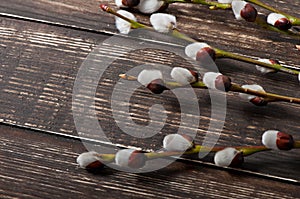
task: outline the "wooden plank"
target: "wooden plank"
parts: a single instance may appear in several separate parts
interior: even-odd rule
[[[254,56],[265,56],[281,60],[289,64],[294,63],[285,56],[292,52],[292,57],[297,60],[297,52],[295,48],[295,44],[299,43],[299,39],[291,39],[263,29],[254,24],[235,20],[231,11],[225,10],[209,10],[206,6],[186,4],[172,4],[167,10],[168,13],[176,15],[178,20],[178,28],[189,35],[202,41],[205,40],[211,45],[240,53],[247,54]],[[114,17],[107,14],[99,10],[99,2],[88,1],[82,2],[75,0],[57,0],[53,1],[45,0],[36,0],[38,1],[27,0],[23,1],[19,0],[6,1],[2,0],[0,12],[19,15],[21,16],[44,20],[106,32],[115,33],[116,29],[114,25]],[[284,11],[299,17],[298,11],[300,7],[299,3],[292,0],[284,1],[275,0],[271,2],[264,0],[264,2],[279,8]],[[136,13],[138,20],[149,25],[149,16]],[[101,1],[101,3],[107,4],[115,8],[114,1]],[[257,9],[264,14],[270,13],[262,9]],[[273,50],[268,53],[265,49],[269,47]]]
[[[7,123],[13,123],[67,134],[76,135],[71,107],[73,83],[80,65],[92,47],[104,40],[107,36],[28,22],[19,21],[2,18],[1,23],[2,50],[1,67],[1,120]],[[297,111],[300,106],[280,103],[263,108],[253,106],[246,102],[241,102],[236,95],[228,94],[228,108],[225,126],[217,145],[237,145],[260,144],[260,136],[263,131],[269,129],[280,129],[287,132],[296,132],[299,128]],[[111,141],[115,143],[153,149],[161,147],[161,141],[164,135],[176,132],[179,122],[180,110],[173,107],[177,102],[173,95],[167,92],[162,95],[153,95],[141,87],[133,99],[132,104],[138,104],[132,112],[138,120],[143,121],[153,100],[164,105],[167,110],[172,112],[167,127],[159,135],[147,140],[135,138],[125,134],[118,128],[113,120],[109,102],[111,91],[117,79],[116,75],[124,71],[119,64],[127,68],[134,61],[123,58],[123,61],[116,63],[107,74],[109,79],[99,84],[97,95],[97,110],[102,127]],[[246,159],[245,169],[267,174],[299,180],[298,169],[300,163],[298,150],[290,152],[277,152],[258,154]],[[245,78],[252,81],[257,81],[265,86],[267,90],[299,96],[298,88],[291,76],[284,74],[277,74],[268,78],[249,73],[252,65],[244,64],[242,69],[234,70],[235,82],[245,82]],[[201,142],[204,136],[210,114],[208,95],[206,91],[196,91],[200,101],[202,117],[196,142]],[[158,54],[154,52],[144,53],[142,59],[152,63],[169,63],[161,59],[157,59]],[[233,69],[228,66],[235,62],[224,61],[223,64],[227,66],[224,70],[225,74],[230,74]],[[112,50],[116,51],[116,47],[109,46],[103,51],[107,53]],[[281,88],[277,87],[277,82],[281,82]],[[94,138],[93,135],[79,135]],[[123,91],[125,96],[131,94]],[[295,135],[295,139],[299,139],[299,135]]]
[[[75,161],[78,154],[85,150],[84,147],[79,140],[68,139],[27,130],[0,125],[0,157],[1,161],[0,174],[1,178],[0,189],[0,198],[51,198],[55,197],[72,198],[121,198],[193,198],[247,198],[299,198],[299,186],[265,179],[234,172],[214,169],[202,165],[188,164],[177,162],[161,170],[145,174],[137,174],[121,172],[106,168],[101,172],[97,174],[88,173],[84,170],[77,167]]]

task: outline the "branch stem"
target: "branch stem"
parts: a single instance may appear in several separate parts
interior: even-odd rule
[[[262,2],[259,0],[245,0],[245,1],[255,4],[272,12],[281,14],[285,16],[289,19],[293,26],[294,25],[300,25],[300,18],[295,17],[279,10]]]
[[[210,9],[231,9],[231,4],[227,3],[219,3],[215,1],[205,0],[162,0],[165,2],[170,4],[171,3],[185,3],[200,4],[210,6]]]
[[[253,64],[269,68],[274,69],[277,71],[281,71],[287,73],[295,75],[299,75],[299,71],[287,68],[279,64],[271,64],[263,62],[241,55],[233,53],[215,48],[214,49],[216,52],[218,58],[228,58]]]
[[[245,88],[242,88],[240,85],[233,83],[232,84],[229,91],[233,92],[249,94],[250,95],[254,95],[256,96],[265,98],[268,102],[272,102],[279,101],[287,102],[291,103],[300,104],[300,98],[291,97],[289,96],[285,96],[277,94],[265,92],[257,91]],[[172,82],[168,81],[169,82],[164,82],[166,86],[167,87],[171,89],[174,88],[183,87],[182,85],[176,82]],[[207,89],[206,85],[201,81],[198,81],[190,85],[194,88],[198,88]],[[124,74],[120,74],[119,77],[126,80],[131,81],[137,81],[137,78],[134,76],[132,76]]]
[[[287,73],[295,75],[299,75],[299,71],[287,68],[278,64],[270,64],[266,63],[241,55],[222,50],[221,49],[213,48],[216,52],[218,58],[230,58],[232,59],[254,64],[261,66],[270,68]],[[114,15],[123,19],[127,21],[131,24],[132,28],[143,28],[151,30],[153,30],[154,29],[148,26],[132,20],[114,11],[114,10],[107,6],[101,3],[100,8],[104,11]],[[182,33],[177,29],[173,29],[172,31],[171,29],[171,34],[173,37],[182,39],[192,43],[197,41]]]

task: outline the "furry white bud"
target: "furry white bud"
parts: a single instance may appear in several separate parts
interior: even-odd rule
[[[162,79],[163,77],[161,71],[157,70],[149,70],[145,69],[140,72],[138,76],[137,81],[143,85],[146,86],[151,82],[154,80],[158,79]]]
[[[222,75],[221,73],[209,72],[208,72],[204,74],[203,78],[203,82],[208,88],[212,89],[216,89],[216,80],[218,76]]]
[[[263,145],[264,145],[268,148],[278,150],[277,144],[276,143],[278,130],[268,130],[267,132],[266,130],[262,136],[262,141]]]
[[[170,134],[166,136],[165,135],[163,142],[163,148],[167,150],[168,151],[176,151],[183,152],[192,147],[193,146],[192,141],[192,140],[189,136],[188,138],[185,136],[178,134]]]
[[[285,16],[281,14],[277,13],[270,13],[267,18],[267,23],[278,28],[279,29],[283,30],[287,30],[291,28],[292,26],[292,25],[289,19]]]
[[[175,28],[176,28],[176,17],[172,15],[163,13],[155,13],[157,14],[152,14],[150,17],[150,22],[155,30],[162,33],[167,33],[171,30]]]
[[[240,165],[243,161],[243,157],[241,152],[240,152],[234,148],[230,147],[229,147],[217,152],[216,153],[214,157],[214,161],[217,166],[224,166],[222,167],[235,166]]]
[[[198,51],[202,49],[207,47],[211,48],[208,44],[201,42],[196,42],[191,44],[190,44],[185,47],[185,54],[189,57],[195,60],[196,60]]]
[[[77,157],[76,161],[81,168],[88,169],[93,169],[93,167],[98,167],[102,166],[102,163],[100,162],[100,158],[98,157],[97,156],[98,153],[94,151],[88,151],[90,152],[85,152],[81,154]]]
[[[123,5],[123,4],[122,0],[115,0],[115,3],[118,8],[127,8],[127,6]]]
[[[254,22],[257,16],[257,10],[250,4],[244,1],[238,0],[233,0],[232,3],[232,9],[236,19],[238,20],[242,20],[243,19],[249,22]]]
[[[242,85],[242,88],[247,89],[248,89],[261,92],[265,92],[265,91],[262,86],[255,84],[251,84],[253,85]],[[249,101],[255,98],[256,97],[255,95],[251,95],[243,93],[240,93],[239,95],[241,98]]]
[[[115,22],[116,26],[120,33],[124,34],[128,34],[130,32],[131,28],[131,24],[128,22],[118,17],[115,17]],[[135,16],[131,13],[127,11],[123,10],[119,10],[116,12],[132,20],[136,21],[136,20]]]
[[[269,68],[257,65],[256,64],[256,69],[262,73],[264,74],[268,73],[272,73],[276,72],[276,70]],[[276,61],[268,59],[259,59],[258,61],[265,63],[272,64],[277,64]]]
[[[264,145],[266,147],[270,149],[279,150],[289,150],[293,148],[294,146],[294,142],[293,137],[289,134],[281,132],[277,130],[267,130],[269,131],[265,131],[262,136],[262,142]]]
[[[185,85],[187,85],[193,83],[197,81],[197,79],[191,72],[191,71],[185,68],[179,67],[174,67],[171,72],[170,74],[173,79],[180,84],[184,86]]]
[[[149,14],[153,13],[157,11],[165,4],[164,1],[156,0],[140,0],[140,2],[138,6],[137,7],[139,11],[145,14]]]
[[[144,154],[137,151],[133,149],[124,149],[118,151],[115,156],[115,163],[119,166],[127,168],[140,168],[144,166],[146,162],[146,158]]]

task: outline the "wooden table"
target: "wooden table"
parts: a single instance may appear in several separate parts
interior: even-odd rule
[[[183,158],[164,168],[153,172],[138,174],[122,172],[108,168],[97,174],[89,173],[77,166],[75,157],[87,150],[82,143],[83,138],[97,141],[93,134],[84,134],[76,129],[73,118],[72,107],[73,86],[79,69],[89,53],[99,45],[117,33],[112,16],[99,10],[99,3],[107,3],[115,9],[113,1],[43,0],[1,0],[0,13],[0,51],[1,55],[0,82],[1,95],[0,112],[0,162],[0,198],[169,198],[300,198],[300,167],[299,150],[263,152],[246,158],[241,169],[221,168],[213,165],[211,156],[198,160]],[[290,66],[300,69],[300,52],[294,46],[300,43],[299,39],[282,35],[259,27],[255,24],[235,20],[230,10],[210,10],[201,5],[171,4],[166,12],[176,15],[179,29],[190,36],[211,45],[225,50],[255,57],[275,58]],[[148,63],[163,64],[174,66],[185,63],[175,58],[171,61],[172,54],[159,51],[143,51],[130,55],[114,62],[99,83],[96,94],[96,110],[100,124],[112,143],[128,147],[140,147],[144,149],[156,149],[161,147],[161,141],[164,135],[176,132],[180,124],[180,110],[175,96],[168,92],[156,96],[141,87],[137,90],[132,101],[131,113],[138,124],[145,125],[150,120],[146,112],[155,103],[161,103],[168,112],[167,123],[161,133],[149,139],[132,138],[121,131],[113,120],[110,99],[114,86],[118,80],[118,74],[124,73],[134,64]],[[294,138],[299,140],[299,105],[284,103],[275,103],[261,108],[240,99],[237,94],[228,93],[226,121],[217,144],[221,146],[261,145],[261,134],[267,129],[276,129],[293,134]],[[241,84],[260,83],[267,91],[296,97],[300,97],[299,86],[297,77],[282,73],[262,75],[252,65],[226,59],[217,60],[220,71],[231,77],[234,82]],[[201,112],[200,123],[197,135],[195,142],[201,143],[205,135],[210,115],[210,102],[207,91],[196,90]],[[300,2],[289,0],[283,2],[278,0],[264,1],[299,17]],[[115,46],[108,46],[103,51],[102,57],[116,56],[123,51]],[[149,16],[136,13],[137,20],[149,25]],[[126,95],[126,90],[120,92]],[[122,116],[122,111],[116,112]]]

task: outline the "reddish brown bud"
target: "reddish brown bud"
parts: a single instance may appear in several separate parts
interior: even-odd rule
[[[266,101],[262,98],[257,96],[257,97],[251,99],[250,102],[257,106],[265,106],[269,103]]]
[[[125,6],[129,7],[130,8],[137,6],[140,2],[140,0],[122,0],[122,4]]]
[[[242,9],[240,13],[242,18],[244,18],[246,21],[250,22],[254,22],[256,20],[257,14],[257,9],[256,11],[255,7],[248,3],[248,5],[247,3],[243,9]]]
[[[219,90],[224,90],[224,88],[227,93],[230,89],[232,84],[231,85],[231,80],[228,76],[222,75],[220,75],[216,77],[215,82],[215,88]]]
[[[292,136],[292,135],[286,133],[280,132],[278,132],[277,135],[276,144],[278,148],[278,149],[283,150],[291,150],[294,146],[294,140]]]
[[[210,58],[214,60],[216,60],[216,54],[215,50],[210,47],[203,47],[205,48],[201,48],[196,54],[196,60],[202,62],[200,61],[205,61],[205,59],[208,59],[208,54]]]
[[[271,64],[274,64],[279,65],[280,64],[278,60],[270,59],[269,60]]]
[[[156,79],[152,81],[147,85],[147,88],[152,92],[156,94],[161,94],[164,90],[168,90],[170,89],[166,87],[163,80],[161,79]]]
[[[198,72],[191,70],[189,70],[194,77],[195,77],[195,81],[192,83],[197,82],[199,81],[199,76]]]
[[[244,162],[244,157],[242,152],[240,152],[236,154],[231,163],[229,166],[232,167],[240,167]]]
[[[144,153],[143,153],[139,151],[135,151],[130,155],[128,163],[128,167],[136,169],[144,167],[146,163],[147,158]]]
[[[108,6],[104,4],[100,4],[100,8],[104,11],[108,11],[109,7]]]
[[[281,18],[279,19],[275,22],[274,26],[281,30],[287,30],[291,28],[292,26],[291,21],[286,18]]]
[[[99,161],[95,161],[91,163],[86,166],[85,169],[91,172],[97,171],[103,168],[104,166],[105,165],[101,162]]]

